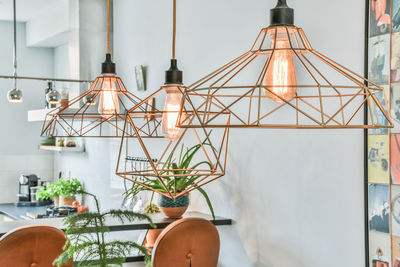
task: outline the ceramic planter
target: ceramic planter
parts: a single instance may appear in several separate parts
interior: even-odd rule
[[[72,206],[72,204],[76,199],[75,197],[65,196],[60,196],[59,199],[59,206]]]
[[[59,207],[59,196],[54,196],[53,198],[54,206]]]
[[[166,217],[173,218],[181,218],[187,209],[189,205],[189,194],[188,194],[181,196],[176,199],[175,200],[170,198],[163,195],[160,196],[159,203],[158,205]]]
[[[153,248],[156,241],[158,237],[161,233],[164,230],[162,229],[151,229],[147,232],[146,239],[146,247],[151,248]]]

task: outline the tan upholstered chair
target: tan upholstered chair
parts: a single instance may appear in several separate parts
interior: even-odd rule
[[[66,239],[64,232],[54,227],[38,225],[29,226],[18,228],[4,235],[0,240],[0,266],[9,267],[49,267],[53,266],[52,263],[62,252],[62,248],[65,243]],[[69,263],[68,267],[72,267],[73,263]]]
[[[201,218],[184,218],[173,223],[163,230],[163,231],[157,239],[152,253],[153,267],[216,267],[218,263],[220,244],[219,234],[215,226],[210,222]]]

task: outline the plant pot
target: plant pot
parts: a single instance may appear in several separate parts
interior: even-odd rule
[[[189,194],[188,194],[180,196],[176,199],[175,200],[170,198],[163,195],[160,197],[159,201],[159,205],[158,205],[166,217],[173,218],[181,218],[182,216],[186,211],[189,205]]]
[[[59,206],[72,206],[72,204],[76,199],[75,197],[65,196],[60,196],[59,199]]]
[[[58,207],[59,205],[59,196],[54,196],[53,198],[54,206]]]
[[[163,229],[151,229],[147,232],[146,239],[146,247],[151,248],[153,248],[156,241],[158,237],[161,233]]]

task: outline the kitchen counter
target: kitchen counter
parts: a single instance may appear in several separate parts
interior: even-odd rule
[[[17,220],[22,220],[33,219],[28,217],[31,214],[45,214],[46,212],[46,206],[42,206],[40,207],[36,206],[28,207],[18,207],[13,204],[15,203],[10,203],[6,204],[0,204],[0,212],[1,212]]]

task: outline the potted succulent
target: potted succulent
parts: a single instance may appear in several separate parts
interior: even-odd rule
[[[76,213],[65,218],[64,223],[66,229],[65,233],[68,239],[63,248],[63,252],[59,257],[54,260],[53,264],[59,267],[69,263],[74,259],[74,266],[95,266],[99,267],[118,266],[122,267],[125,260],[133,250],[138,249],[145,257],[145,262],[147,267],[151,267],[151,259],[146,248],[134,242],[114,240],[115,241],[106,241],[106,236],[110,231],[106,224],[106,218],[114,218],[122,223],[138,219],[148,221],[152,227],[156,227],[152,222],[150,218],[146,215],[126,210],[111,210],[101,213],[99,202],[95,195],[85,192],[79,192],[88,195],[94,198],[96,208],[96,212],[90,212]]]
[[[201,176],[197,175],[195,169],[201,165],[205,165],[211,169],[212,167],[209,162],[205,161],[194,163],[192,161],[196,153],[200,150],[202,146],[212,146],[204,140],[202,144],[198,144],[185,150],[183,143],[182,145],[178,161],[171,159],[167,168],[169,171],[164,172],[163,174],[168,174],[172,173],[177,176],[171,177],[163,177],[164,183],[169,191],[178,193],[193,185]],[[172,218],[180,218],[186,211],[189,205],[189,194],[185,194],[175,199],[170,198],[161,194],[158,205],[165,216]],[[158,178],[154,177],[143,177],[144,179],[140,182],[146,186],[135,183],[132,186],[126,193],[135,196],[141,191],[147,191],[151,188],[167,193],[164,186]],[[215,218],[215,216],[212,204],[205,190],[199,187],[197,189],[204,197],[207,203],[213,218]],[[181,170],[179,171],[173,171],[175,170]]]
[[[80,193],[83,189],[81,182],[75,178],[70,180],[59,179],[56,183],[52,184],[48,184],[45,188],[38,190],[37,196],[42,199],[46,199],[53,198],[54,202],[56,206],[62,206],[71,205],[76,199],[76,195]]]

